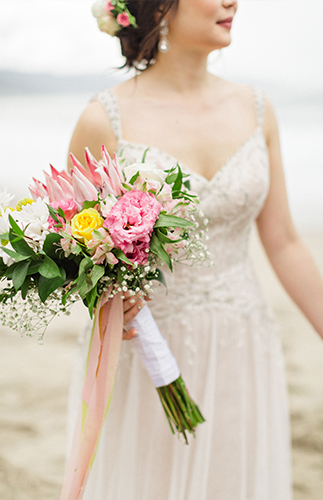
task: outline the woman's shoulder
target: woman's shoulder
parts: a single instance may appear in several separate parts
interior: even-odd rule
[[[82,163],[83,161],[85,147],[88,147],[94,156],[98,159],[101,157],[101,150],[103,143],[111,156],[112,156],[117,147],[117,139],[115,136],[113,128],[105,109],[99,101],[100,100],[93,99],[84,110],[81,114],[79,118],[73,133],[70,145],[70,150]]]

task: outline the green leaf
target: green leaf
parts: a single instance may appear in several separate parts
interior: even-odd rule
[[[38,293],[40,298],[42,302],[45,302],[49,295],[54,292],[57,288],[61,287],[64,283],[66,278],[66,274],[64,269],[62,267],[60,270],[61,272],[59,277],[57,277],[49,279],[44,277],[45,276],[40,276],[40,278],[38,284]]]
[[[82,205],[82,210],[88,209],[89,208],[93,208],[98,204],[98,200],[92,200],[90,201],[84,201]]]
[[[49,257],[46,254],[42,263],[43,264],[39,267],[38,271],[44,278],[51,279],[59,277],[61,275],[60,270],[56,263]]]
[[[22,299],[25,299],[27,295],[29,287],[31,280],[29,276],[27,276],[24,282],[21,287],[21,293]]]
[[[139,170],[137,173],[132,176],[129,182],[129,184],[133,185],[135,181],[136,181],[140,174]]]
[[[159,230],[161,229],[156,229],[156,234],[158,238],[161,242],[161,243],[172,244],[177,243],[183,241],[184,238],[180,238],[176,240],[173,240],[168,237]]]
[[[154,228],[163,227],[172,227],[189,228],[194,226],[195,225],[191,222],[186,220],[180,217],[169,215],[164,214],[160,214],[154,226]]]
[[[37,258],[35,253],[32,248],[28,245],[24,238],[20,236],[17,239],[16,235],[17,236],[14,231],[10,229],[9,234],[9,238],[11,245],[15,251],[22,255],[28,256],[32,256],[35,258]]]
[[[58,207],[57,211],[59,216],[61,217],[66,221],[65,213],[64,212],[61,207]]]
[[[6,234],[1,234],[0,237],[1,240],[9,240],[9,233],[4,233]]]
[[[31,256],[22,255],[4,247],[1,247],[4,252],[18,262],[29,259],[30,257]]]
[[[172,193],[176,193],[176,192],[181,190],[183,181],[183,177],[181,169],[178,163],[177,165],[178,169],[178,173],[172,189]]]
[[[95,307],[98,296],[97,290],[97,286],[96,286],[90,290],[90,291],[86,296],[86,304],[89,310],[89,314],[91,319],[93,318],[93,308]]]
[[[80,263],[79,268],[79,277],[84,273],[91,267],[93,266],[93,263],[90,257],[86,256],[85,256]]]
[[[172,173],[167,176],[165,180],[167,184],[173,184],[177,178],[178,174],[176,173]]]
[[[19,236],[24,236],[24,232],[17,224],[11,215],[9,215],[9,221],[11,226],[15,233]]]
[[[96,285],[100,278],[104,275],[105,271],[104,267],[99,265],[94,265],[89,274],[92,282],[92,287],[96,286]]]
[[[164,274],[163,273],[160,269],[156,269],[156,272],[154,273],[150,273],[146,275],[146,279],[149,280],[154,280],[158,281],[163,284],[166,288],[167,290],[167,286]]]
[[[173,270],[172,262],[170,257],[166,251],[163,245],[159,240],[155,233],[153,233],[150,244],[150,250],[154,253],[165,262],[171,271]]]
[[[183,182],[183,183],[188,190],[192,189],[191,188],[190,180],[187,180]]]
[[[114,248],[112,251],[116,257],[117,258],[122,261],[132,266],[133,266],[133,263],[127,258],[122,250],[117,248]]]
[[[42,260],[33,261],[35,260],[31,261],[30,265],[28,269],[27,275],[32,275],[37,273],[39,269],[43,262]]]
[[[54,233],[49,233],[46,237],[43,246],[43,250],[47,256],[53,258],[58,258],[57,251],[60,247],[59,248],[59,243],[62,237],[60,234]]]
[[[149,146],[144,152],[142,159],[142,163],[145,163],[146,156],[149,149]]]
[[[12,277],[13,284],[16,290],[18,291],[24,282],[26,278],[29,265],[30,265],[30,261],[21,261],[15,268],[13,272]]]

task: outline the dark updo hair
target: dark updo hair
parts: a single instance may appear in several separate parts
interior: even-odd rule
[[[131,14],[135,16],[138,28],[135,28],[131,25],[123,28],[115,34],[120,39],[122,55],[126,58],[126,63],[121,67],[135,68],[140,71],[143,71],[153,64],[156,58],[158,52],[159,32],[160,22],[173,7],[176,11],[179,0],[127,0],[127,6]]]

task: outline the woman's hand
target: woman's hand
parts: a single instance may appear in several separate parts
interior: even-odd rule
[[[124,324],[126,324],[130,321],[137,315],[139,311],[145,304],[145,300],[136,296],[130,296],[129,292],[124,293],[125,299],[123,300],[124,320]],[[123,340],[131,340],[136,337],[138,333],[136,329],[132,327],[129,331],[123,330]]]

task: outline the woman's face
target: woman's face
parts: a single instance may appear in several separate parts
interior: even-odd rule
[[[216,49],[220,49],[227,46],[231,43],[231,32],[230,34],[232,20],[237,10],[237,0],[179,0],[178,8],[171,18],[169,18],[169,39],[171,46],[177,45],[204,50],[209,52]]]

